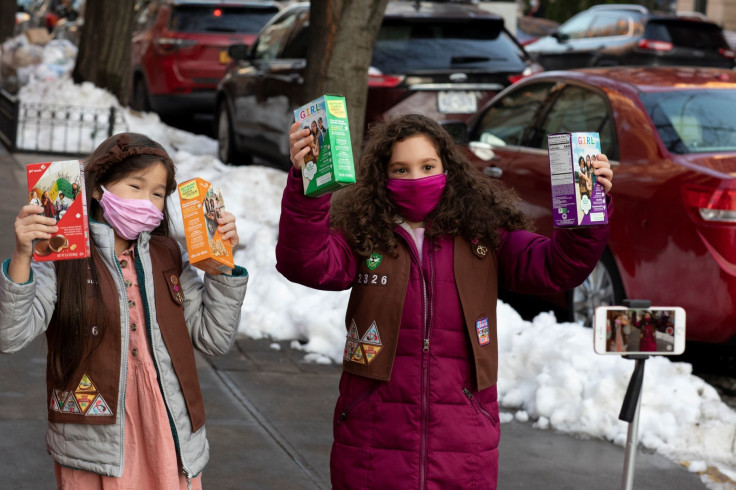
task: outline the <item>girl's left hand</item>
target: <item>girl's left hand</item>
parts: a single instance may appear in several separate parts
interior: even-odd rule
[[[612,187],[612,180],[613,172],[607,157],[605,154],[598,154],[593,164],[594,168],[594,172],[597,178],[597,182],[601,184],[604,188],[605,193],[609,193]]]
[[[218,231],[221,233],[223,240],[229,240],[232,247],[235,248],[239,242],[239,238],[236,227],[235,220],[235,216],[227,211],[223,211],[220,218],[217,219],[218,225]]]

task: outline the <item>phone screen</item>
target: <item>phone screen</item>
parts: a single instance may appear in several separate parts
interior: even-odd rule
[[[655,307],[644,309],[633,309],[622,307],[600,307],[595,311],[594,332],[594,343],[595,351],[600,354],[610,354],[627,355],[631,354],[674,355],[684,353],[685,339],[685,311],[679,307]]]

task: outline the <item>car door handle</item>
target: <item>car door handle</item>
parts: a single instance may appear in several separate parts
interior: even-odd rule
[[[484,174],[497,179],[502,177],[503,171],[502,169],[496,166],[488,166],[490,167],[485,167],[483,168],[483,172]]]

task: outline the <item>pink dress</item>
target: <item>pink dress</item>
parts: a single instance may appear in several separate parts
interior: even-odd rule
[[[129,335],[127,385],[125,399],[125,417],[124,470],[121,478],[105,476],[82,470],[78,470],[54,464],[58,490],[143,490],[188,489],[187,481],[179,467],[175,446],[163,398],[159,386],[155,367],[147,337],[145,319],[134,263],[132,247],[117,258],[118,259],[125,283],[129,302]],[[201,490],[201,474],[191,480],[191,489]]]

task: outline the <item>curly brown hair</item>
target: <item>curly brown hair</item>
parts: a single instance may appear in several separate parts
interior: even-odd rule
[[[439,204],[426,218],[427,228],[424,237],[431,239],[448,235],[460,235],[469,241],[478,240],[495,248],[498,244],[498,228],[511,230],[532,229],[531,219],[516,208],[519,199],[515,192],[496,180],[483,175],[457,148],[451,136],[439,123],[423,115],[407,114],[389,121],[375,124],[370,128],[366,147],[358,164],[356,184],[337,192],[333,198],[331,208],[331,226],[344,234],[356,253],[366,257],[376,250],[396,256],[398,240],[393,231],[396,224],[395,217],[399,214],[398,209],[389,197],[387,188],[388,166],[394,144],[416,135],[424,135],[432,142],[443,164],[447,177],[446,186]]]

